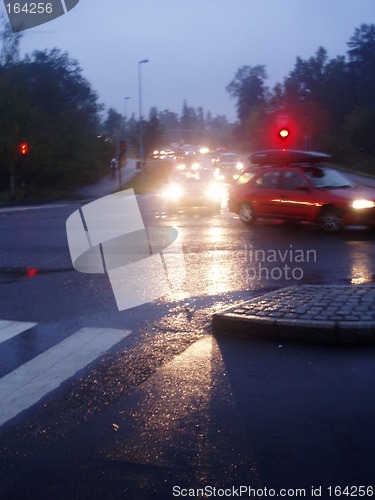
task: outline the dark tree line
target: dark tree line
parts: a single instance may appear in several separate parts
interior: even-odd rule
[[[155,107],[151,108],[147,119],[143,118],[143,142],[146,155],[151,155],[154,150],[174,144],[182,144],[205,145],[214,147],[223,143],[227,144],[230,139],[230,133],[233,127],[222,114],[213,118],[209,110],[205,113],[202,107],[195,108],[188,105],[185,99],[180,115],[169,110],[160,111]],[[106,119],[103,124],[103,135],[114,141],[117,133],[126,138],[129,150],[136,156],[139,151],[139,121],[133,114],[127,121],[122,115],[112,108],[107,111]]]
[[[273,146],[277,143],[277,129],[281,126],[288,126],[291,132],[289,146],[313,149],[324,149],[333,153],[340,159],[354,159],[371,160],[375,152],[375,25],[364,24],[356,29],[348,44],[347,55],[329,59],[326,50],[320,46],[315,55],[306,60],[297,57],[294,68],[281,84],[277,84],[271,91],[266,85],[267,74],[264,66],[245,66],[239,69],[227,88],[228,93],[236,100],[238,121],[235,133],[236,141],[245,149],[255,149]]]
[[[36,52],[20,61],[18,48],[20,35],[15,35],[5,26],[2,33],[2,48],[0,59],[0,191],[12,190],[12,195],[18,195],[21,188],[25,186],[30,190],[51,187],[55,189],[71,188],[84,181],[91,181],[101,172],[104,159],[109,156],[108,145],[98,140],[101,107],[95,93],[84,78],[77,62],[57,49]],[[28,142],[28,156],[20,158],[19,146],[21,142]]]

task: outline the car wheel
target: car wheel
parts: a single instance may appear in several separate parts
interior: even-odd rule
[[[338,210],[332,207],[328,207],[323,210],[320,219],[320,224],[322,229],[327,232],[336,232],[343,228],[344,224],[343,218]]]
[[[242,222],[249,225],[254,224],[256,220],[256,217],[254,209],[252,205],[248,203],[242,203],[240,207],[239,215]]]

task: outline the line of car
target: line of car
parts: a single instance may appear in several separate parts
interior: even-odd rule
[[[224,184],[228,185],[228,207],[230,211],[236,213],[244,224],[251,225],[259,219],[276,219],[288,221],[300,221],[320,224],[323,230],[330,232],[338,231],[348,225],[368,225],[375,226],[375,188],[358,186],[342,173],[326,165],[332,159],[328,154],[295,150],[279,150],[259,151],[250,156],[251,165],[246,168],[235,153],[220,154],[220,159],[214,157],[211,168],[201,168],[194,157],[191,162],[177,163],[164,194],[168,204],[168,209],[173,212],[180,208],[193,207],[207,208],[214,213],[220,210]]]
[[[243,163],[240,164],[240,169],[234,164],[224,162],[224,153],[220,154],[218,152],[211,158],[208,150],[197,153],[191,150],[189,151],[181,151],[175,154],[175,167],[164,190],[163,195],[167,205],[167,211],[170,213],[175,213],[182,209],[183,210],[202,209],[207,210],[212,214],[218,213],[222,207],[224,195],[223,182],[226,177],[220,174],[221,169],[219,165],[222,159],[224,167],[228,173],[232,169],[239,176],[240,172],[243,168]],[[232,162],[234,156],[230,156],[230,161]],[[233,154],[237,159],[237,154]]]

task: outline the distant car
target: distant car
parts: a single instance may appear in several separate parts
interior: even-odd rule
[[[199,169],[201,165],[196,156],[194,153],[190,153],[192,154],[183,154],[176,158],[176,168],[179,170],[195,170]]]
[[[227,152],[223,152],[213,159],[213,163],[215,171],[215,175],[218,180],[226,182],[231,183],[235,180],[237,180],[241,172],[244,168],[244,164],[240,159],[237,153]]]
[[[164,189],[163,195],[167,203],[167,209],[172,213],[180,209],[184,209],[203,208],[208,209],[212,212],[219,212],[221,207],[222,192],[221,187],[216,181],[212,172],[204,169],[194,170],[188,170],[176,170],[171,176],[165,190]]]
[[[160,150],[154,150],[153,154],[153,158],[156,159],[160,159],[162,160],[166,158],[172,158],[174,155],[174,151],[168,148],[164,148]]]
[[[230,190],[228,200],[229,210],[238,214],[243,223],[254,224],[257,218],[267,218],[296,221],[306,221],[320,224],[325,231],[337,231],[347,225],[375,225],[375,188],[358,187],[342,173],[330,168],[324,164],[332,157],[323,153],[318,153],[290,150],[269,150],[255,153],[250,158],[252,163],[256,165],[245,170],[240,176],[237,182]]]

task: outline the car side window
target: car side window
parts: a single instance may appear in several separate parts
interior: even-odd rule
[[[302,189],[306,187],[306,183],[302,176],[297,172],[295,171],[284,171],[283,174],[282,184],[282,188],[286,190],[298,190]]]
[[[258,187],[265,189],[279,189],[279,184],[280,172],[278,171],[270,171],[262,174],[255,182],[255,186]]]
[[[258,173],[254,172],[243,172],[239,178],[238,179],[238,184],[246,184],[252,180],[256,175]]]

